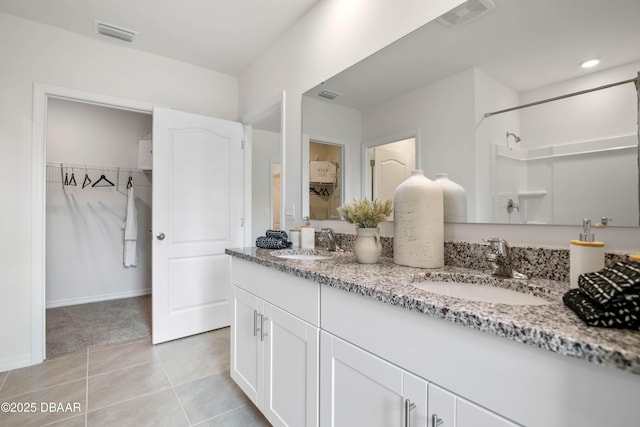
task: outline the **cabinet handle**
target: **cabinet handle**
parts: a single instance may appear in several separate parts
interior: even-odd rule
[[[443,419],[439,418],[435,412],[432,416],[432,427],[437,427],[443,424],[444,423]]]
[[[411,419],[410,414],[411,410],[415,408],[416,404],[411,402],[410,399],[406,399],[404,403],[405,409],[405,421],[404,426],[406,427],[410,427],[411,425]]]
[[[259,313],[254,308],[253,314],[254,312],[253,325],[253,336],[255,337],[257,336],[258,328],[258,323],[257,319],[259,315]]]
[[[264,341],[264,337],[269,335],[268,333],[264,331],[264,321],[269,320],[268,317],[263,316],[265,315],[260,314],[260,340],[263,341]]]

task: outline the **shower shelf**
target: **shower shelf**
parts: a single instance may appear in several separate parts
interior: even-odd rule
[[[547,195],[547,191],[545,190],[531,190],[529,191],[520,191],[517,193],[519,198],[528,198],[543,197]]]

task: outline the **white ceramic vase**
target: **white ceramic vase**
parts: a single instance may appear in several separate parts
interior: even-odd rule
[[[353,250],[359,263],[368,264],[373,264],[378,262],[382,252],[382,247],[379,234],[379,228],[356,228],[356,237]]]
[[[450,179],[447,173],[438,173],[434,182],[442,188],[443,196],[444,222],[467,222],[467,197],[465,189],[460,185]]]
[[[422,170],[416,170],[411,172],[411,176],[397,187],[394,194],[394,263],[401,265],[424,268],[438,268],[444,266],[444,231],[443,194],[440,186],[425,177]]]

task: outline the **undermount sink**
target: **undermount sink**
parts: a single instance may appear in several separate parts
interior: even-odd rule
[[[281,250],[272,251],[270,255],[280,258],[296,260],[324,260],[332,258],[333,254],[329,251],[325,251],[312,249],[285,249]]]
[[[526,281],[521,281],[513,279],[503,279],[487,280],[486,283],[469,283],[461,281],[448,281],[426,278],[423,277],[419,278],[415,278],[411,281],[413,286],[426,291],[440,295],[471,301],[502,304],[517,305],[546,305],[554,303],[551,296],[542,297],[534,294],[534,292],[528,292],[528,287]]]

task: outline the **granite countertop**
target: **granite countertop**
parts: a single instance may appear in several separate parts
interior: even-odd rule
[[[394,264],[390,258],[382,258],[378,264],[359,264],[351,252],[337,253],[328,260],[290,260],[271,255],[272,250],[252,248],[226,249],[227,254],[325,285],[361,295],[468,327],[565,355],[579,358],[597,364],[640,375],[640,332],[592,327],[588,326],[563,304],[561,297],[569,288],[568,282],[534,278],[527,280],[526,285],[532,292],[552,302],[547,305],[515,305],[477,302],[439,295],[412,286],[412,281],[434,280],[453,281],[462,279],[485,283],[500,280],[522,283],[513,279],[497,279],[480,271],[448,266],[436,270],[407,267]]]

